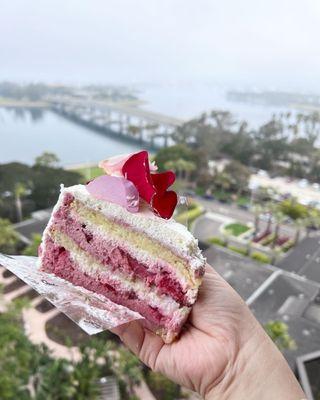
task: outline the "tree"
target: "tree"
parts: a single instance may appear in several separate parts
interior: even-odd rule
[[[19,237],[17,233],[12,226],[9,220],[0,218],[0,252],[8,254],[15,254],[17,250],[17,246],[19,242]]]
[[[239,126],[237,132],[233,133],[229,140],[223,145],[221,147],[221,151],[229,156],[245,165],[251,165],[253,157],[255,154],[255,145],[254,141],[252,137],[252,132],[247,130],[248,126],[247,122],[242,122]]]
[[[228,173],[224,171],[221,172],[216,174],[213,179],[214,186],[218,189],[225,191],[230,191],[232,187],[233,183],[233,177]]]
[[[33,234],[32,238],[32,242],[23,250],[23,255],[30,256],[37,256],[38,254],[38,249],[42,238],[40,234]]]
[[[264,326],[266,332],[275,344],[276,344],[280,351],[283,351],[287,349],[294,349],[296,348],[296,344],[293,338],[292,339],[289,333],[289,328],[287,324],[281,321],[271,321],[267,322]]]
[[[287,199],[280,203],[279,208],[281,212],[289,217],[293,220],[306,218],[308,215],[308,208],[303,205],[299,203],[293,198],[291,199]]]
[[[9,304],[5,312],[0,313],[0,400],[28,400],[32,398],[36,400],[98,400],[101,396],[101,387],[98,383],[100,378],[114,375],[122,386],[124,396],[122,398],[130,399],[133,386],[142,380],[141,365],[137,358],[124,348],[119,349],[114,343],[107,341],[102,337],[91,339],[80,347],[81,356],[79,361],[71,361],[60,358],[54,359],[45,345],[35,345],[30,342],[25,333],[21,317],[22,309],[28,305],[25,300],[17,300]]]
[[[21,321],[21,314],[22,308],[26,306],[26,302],[21,300],[16,300],[8,305],[6,312],[0,313],[0,368],[1,372],[0,377],[0,398],[4,400],[18,399],[21,400],[28,400],[31,398],[28,383],[34,381],[30,378],[36,376],[39,366],[43,366],[50,361],[50,357],[47,348],[43,346],[36,346],[31,343],[26,336]]]
[[[254,219],[254,233],[253,237],[255,238],[257,235],[259,231],[260,217],[261,213],[263,212],[263,208],[261,204],[256,203],[256,204],[253,205]]]
[[[40,155],[41,156],[36,157],[35,161],[35,165],[37,166],[48,167],[56,167],[60,160],[59,159],[54,153],[49,152],[45,152]]]
[[[33,173],[33,189],[30,197],[34,202],[37,209],[42,209],[50,207],[54,205],[59,195],[61,182],[66,186],[70,186],[81,182],[82,176],[78,172],[72,171],[67,171],[60,168],[55,168],[38,165],[32,167]]]
[[[227,164],[223,172],[228,175],[231,176],[231,189],[239,194],[247,191],[248,189],[249,179],[251,174],[250,173],[249,169],[244,165],[237,161],[234,160]]]
[[[168,170],[173,170],[176,174],[177,178],[184,179],[187,181],[189,180],[190,174],[192,172],[196,169],[196,167],[195,163],[191,161],[187,161],[181,158],[177,160],[175,160],[167,161],[165,164],[165,168]]]
[[[231,129],[236,123],[233,116],[229,111],[218,110],[214,110],[210,112],[210,117],[214,122],[214,124],[221,133],[226,132],[230,132]]]
[[[198,158],[196,152],[192,150],[184,144],[180,144],[160,149],[157,153],[154,160],[160,171],[166,170],[166,163],[170,162],[174,162],[180,160],[188,161],[197,164]]]
[[[17,215],[17,219],[19,222],[22,221],[23,217],[22,204],[21,197],[25,195],[26,193],[26,189],[25,185],[19,182],[18,181],[15,185],[14,190],[15,203]]]
[[[16,222],[17,206],[19,210],[22,196],[24,196],[23,209],[25,216],[35,209],[47,208],[54,205],[58,197],[60,189],[60,184],[62,183],[68,186],[80,183],[83,178],[78,172],[66,170],[59,168],[46,167],[41,165],[37,165],[32,167],[19,163],[0,164],[0,196],[1,200],[0,217],[9,218],[11,221]]]
[[[284,159],[287,157],[288,147],[288,138],[286,134],[282,123],[279,120],[273,119],[271,121],[264,125],[260,127],[258,131],[253,134],[255,144],[257,157],[256,164],[258,167],[266,170],[270,170],[274,161]]]
[[[279,211],[277,207],[272,214],[275,220],[275,224],[274,235],[271,245],[272,248],[274,249],[276,245],[279,235],[281,225],[283,222],[285,218],[285,215],[280,211]]]

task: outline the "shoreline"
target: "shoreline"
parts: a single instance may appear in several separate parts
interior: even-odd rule
[[[3,98],[0,97],[0,107],[7,108],[48,108],[50,104],[44,101],[38,101],[22,100],[18,100]]]

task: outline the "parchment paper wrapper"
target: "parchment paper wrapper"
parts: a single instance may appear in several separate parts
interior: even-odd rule
[[[6,256],[0,252],[0,264],[26,283],[73,321],[81,328],[90,335],[98,333],[108,329],[114,328],[125,323],[144,318],[140,314],[120,305],[116,304],[102,296],[70,283],[53,275],[38,270],[38,257],[16,256]]]

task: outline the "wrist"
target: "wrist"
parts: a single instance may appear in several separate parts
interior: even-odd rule
[[[227,367],[225,372],[219,383],[209,391],[205,397],[206,400],[257,400],[255,399],[264,400],[276,399],[289,400],[302,400],[305,396],[300,386],[282,355],[272,342],[259,324],[257,323],[251,331],[250,336],[243,341],[239,343],[240,347],[237,356],[233,363]]]

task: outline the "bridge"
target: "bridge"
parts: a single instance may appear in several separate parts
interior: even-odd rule
[[[89,127],[103,134],[120,137],[130,141],[142,144],[151,149],[165,147],[174,143],[171,137],[174,130],[181,125],[186,121],[158,113],[125,104],[92,99],[88,98],[83,99],[79,99],[72,97],[60,96],[62,97],[47,99],[51,109],[57,113],[78,123]]]

